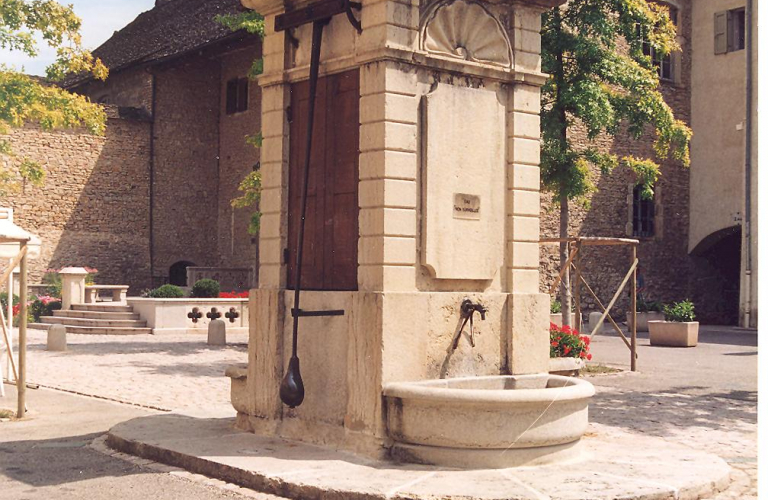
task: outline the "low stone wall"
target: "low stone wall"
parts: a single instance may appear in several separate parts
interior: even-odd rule
[[[180,299],[134,298],[128,298],[127,302],[142,319],[147,321],[147,326],[152,328],[154,334],[207,333],[209,324],[211,319],[207,316],[214,308],[221,313],[220,319],[224,320],[227,326],[227,331],[234,333],[247,333],[249,324],[248,317],[248,299],[212,299],[184,298]],[[238,315],[234,318],[225,317],[233,309]],[[195,322],[190,313],[197,317]]]

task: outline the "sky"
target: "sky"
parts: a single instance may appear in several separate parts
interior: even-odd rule
[[[152,8],[155,0],[57,0],[63,4],[73,4],[75,13],[82,19],[81,33],[84,47],[92,50],[108,39],[112,34],[132,21],[138,14]],[[46,66],[53,62],[55,58],[55,51],[42,42],[38,42],[38,48],[39,54],[37,58],[31,59],[21,52],[11,52],[0,48],[0,63],[8,65],[32,75],[44,75]]]

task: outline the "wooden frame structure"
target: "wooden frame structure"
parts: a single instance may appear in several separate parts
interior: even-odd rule
[[[559,286],[566,271],[574,270],[575,276],[572,294],[574,298],[574,310],[579,313],[581,308],[581,289],[583,285],[604,313],[589,335],[590,339],[597,333],[599,327],[607,317],[613,327],[630,351],[631,355],[630,367],[632,372],[637,370],[637,309],[637,268],[638,264],[637,251],[639,240],[624,238],[592,237],[572,237],[570,238],[545,238],[540,240],[541,245],[566,243],[568,250],[568,258],[555,281],[549,289],[549,295],[553,294]],[[606,308],[583,276],[583,269],[581,260],[582,248],[590,246],[630,246],[630,267],[619,287]],[[630,311],[631,317],[630,338],[628,339],[611,315],[610,311],[630,280]],[[577,322],[576,329],[581,331],[581,314],[576,314]]]

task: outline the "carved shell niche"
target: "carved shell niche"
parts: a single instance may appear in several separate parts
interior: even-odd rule
[[[500,22],[480,4],[463,0],[450,0],[437,4],[427,15],[422,27],[422,49],[428,52],[470,61],[490,64],[508,68],[512,66],[511,45],[508,37]]]

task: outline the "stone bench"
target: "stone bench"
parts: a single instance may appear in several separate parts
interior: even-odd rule
[[[102,291],[107,291],[111,292],[112,302],[126,303],[127,293],[129,286],[127,285],[87,285],[85,288],[85,303],[96,303]]]

